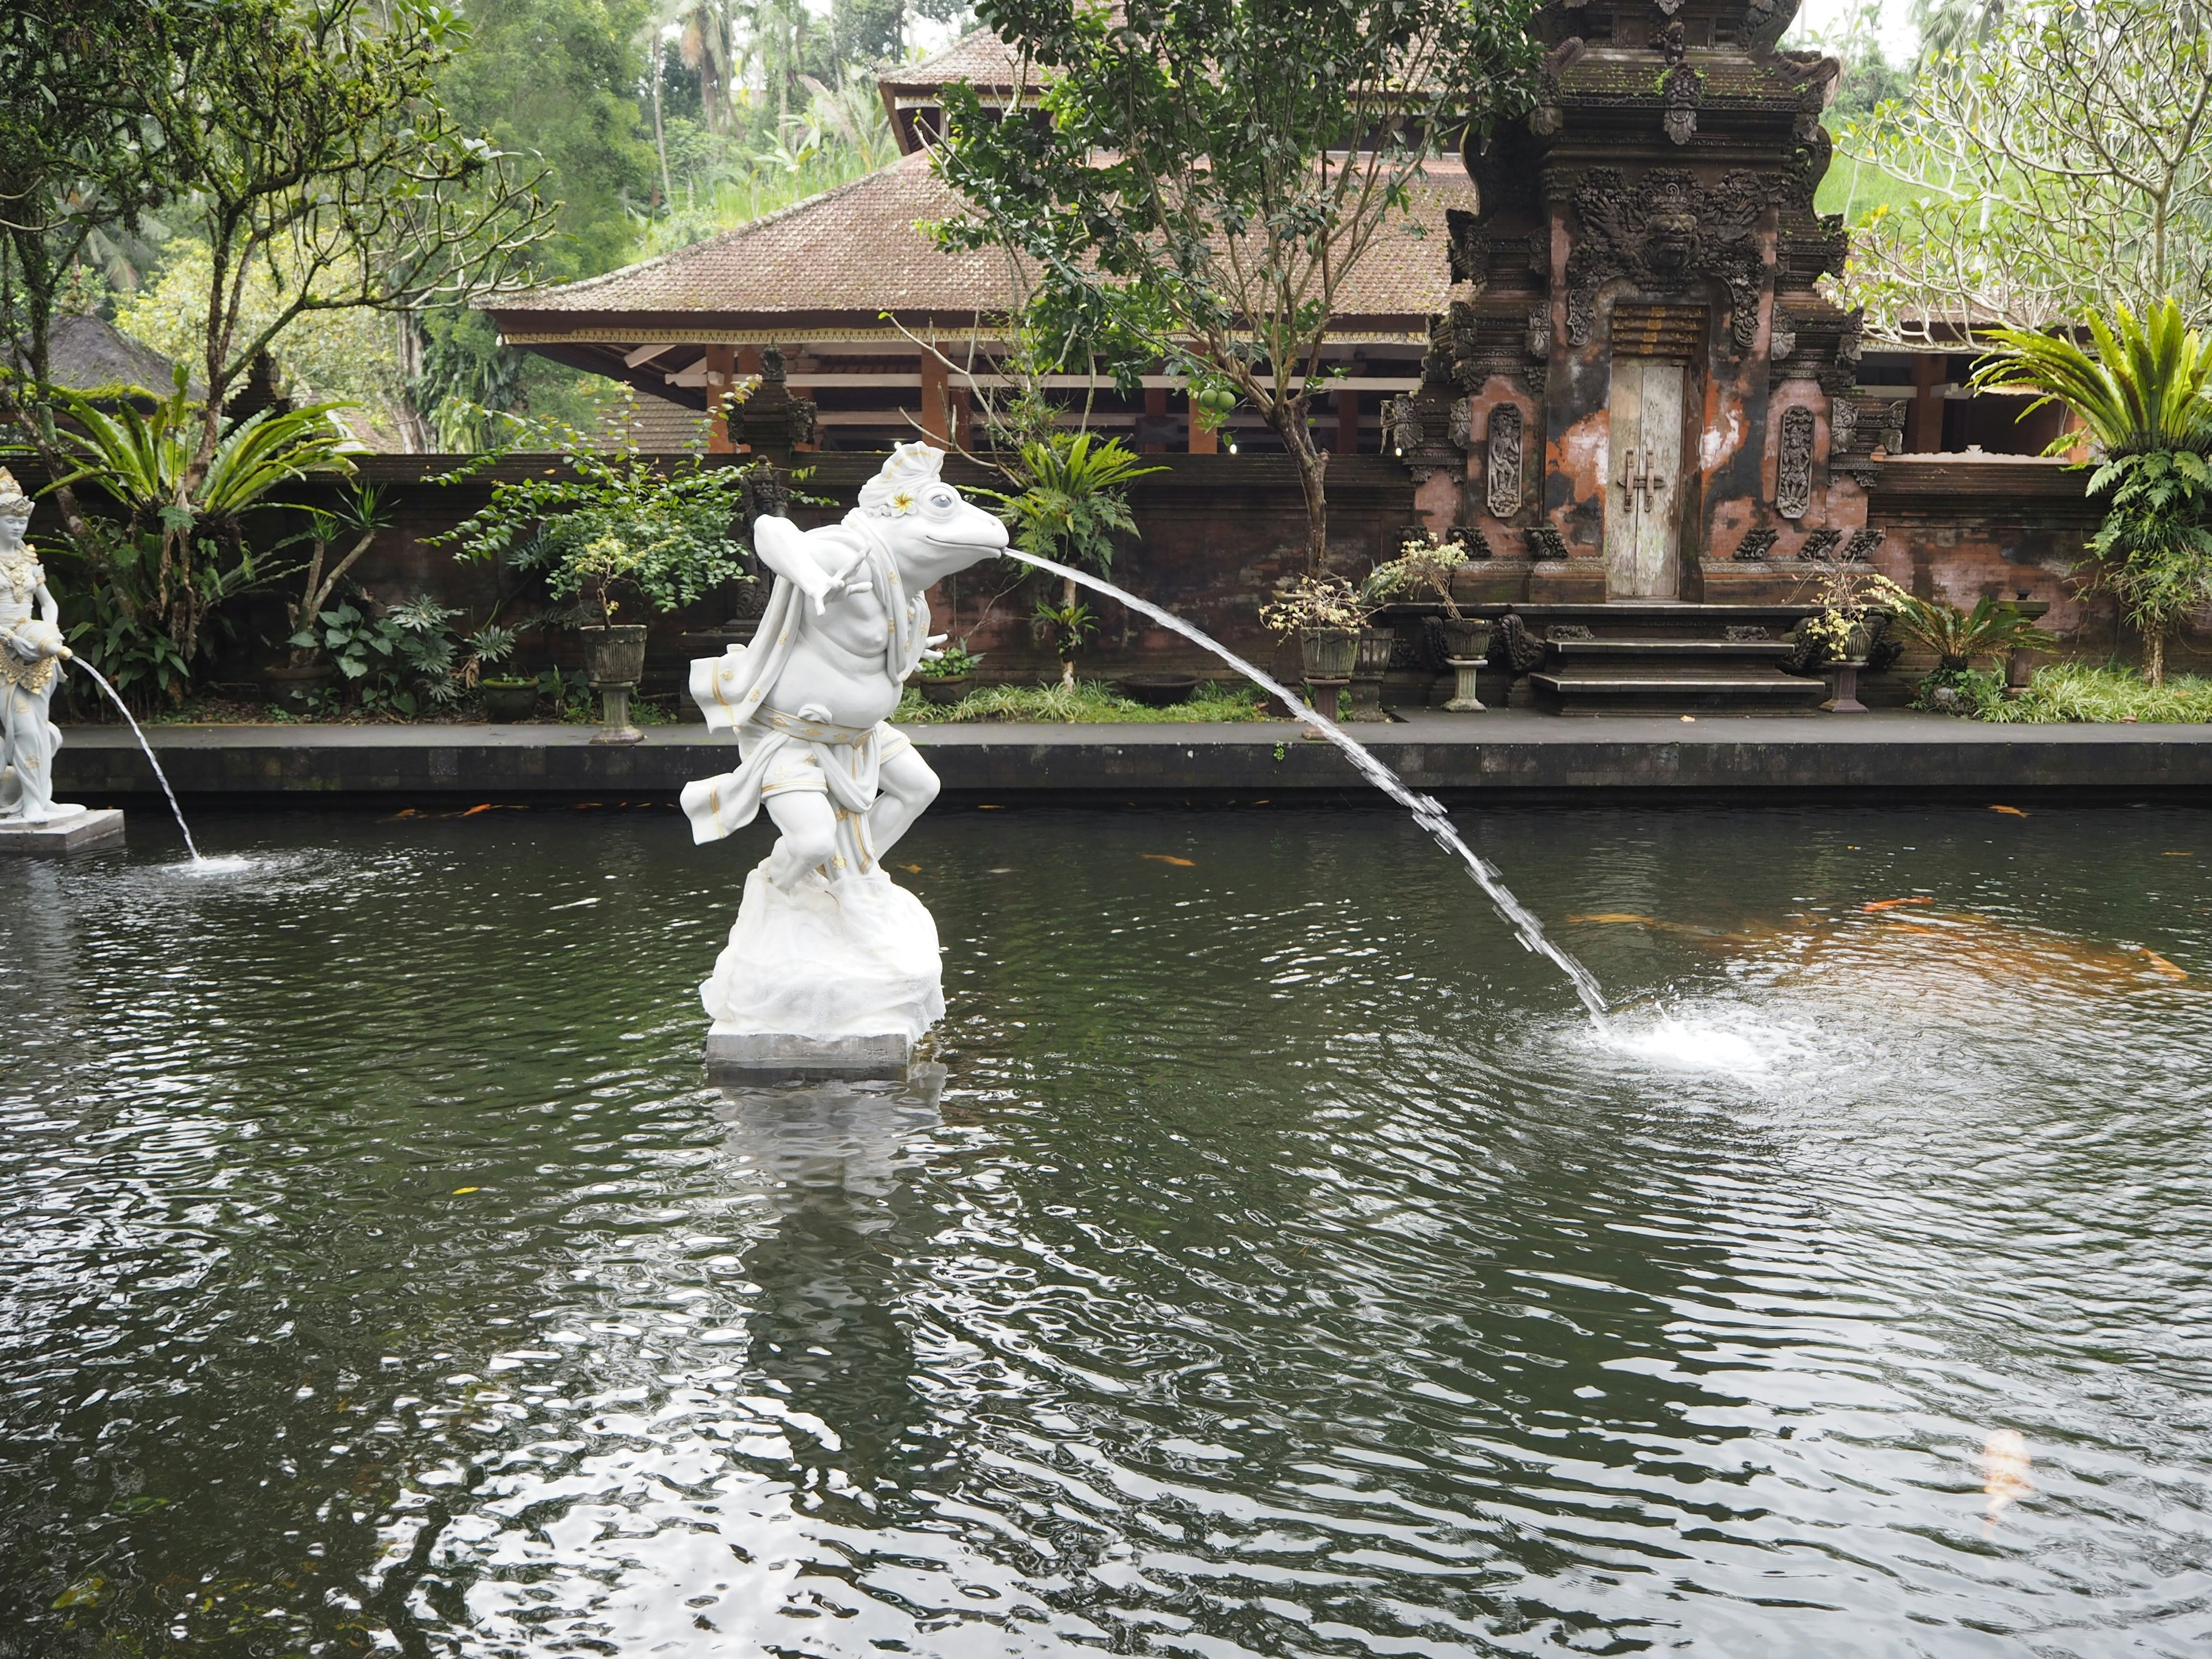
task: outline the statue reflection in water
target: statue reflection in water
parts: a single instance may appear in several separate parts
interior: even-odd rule
[[[847,1500],[874,1513],[878,1482],[906,1488],[899,1468],[917,1468],[939,1455],[921,1430],[925,1406],[913,1388],[914,1340],[898,1315],[902,1233],[929,1220],[907,1180],[930,1154],[945,1068],[922,1065],[904,1085],[836,1083],[777,1089],[724,1087],[715,1114],[731,1127],[729,1144],[774,1208],[775,1224],[746,1249],[743,1272],[758,1288],[750,1323],[750,1371],[786,1389],[788,1407],[821,1419],[842,1442],[836,1451],[791,1437],[801,1469],[799,1506],[814,1513]]]

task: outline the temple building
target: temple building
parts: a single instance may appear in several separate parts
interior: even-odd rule
[[[926,144],[941,125],[943,86],[965,81],[986,97],[1014,98],[1014,58],[988,30],[977,30],[931,58],[884,74],[879,85],[902,155],[886,168],[690,246],[592,279],[501,297],[489,310],[506,343],[630,384],[641,394],[696,411],[687,422],[641,416],[647,434],[693,426],[720,392],[762,370],[763,349],[779,348],[789,390],[816,405],[816,447],[830,450],[879,450],[920,434],[966,442],[973,411],[971,386],[995,385],[1011,291],[1005,260],[997,252],[948,253],[916,227],[960,216],[963,201],[933,175]],[[1319,443],[1336,453],[1383,453],[1383,403],[1417,386],[1431,319],[1449,301],[1449,273],[1439,258],[1449,212],[1473,210],[1477,199],[1456,157],[1431,164],[1412,215],[1392,221],[1341,294],[1328,356],[1349,379],[1319,414]],[[1156,374],[1134,398],[1078,374],[1048,382],[1073,404],[1088,404],[1090,426],[1122,434],[1146,452],[1280,449],[1276,435],[1247,410],[1216,433],[1193,430],[1182,380]]]
[[[1825,697],[1798,631],[1825,570],[1865,562],[1921,592],[2026,600],[2063,632],[2083,620],[2081,596],[2065,586],[2088,522],[2079,475],[2033,457],[2057,432],[2055,412],[2022,421],[2023,399],[1962,397],[1970,355],[1869,351],[1859,318],[1823,296],[1849,251],[1844,221],[1814,206],[1832,149],[1822,120],[1839,66],[1818,53],[1779,49],[1796,0],[1547,0],[1535,22],[1544,49],[1535,108],[1437,164],[1342,295],[1329,349],[1350,377],[1318,422],[1332,466],[1331,562],[1357,576],[1417,524],[1465,541],[1480,562],[1460,584],[1462,602],[1518,617],[1492,659],[1519,701],[1568,712],[1801,709]],[[1018,99],[1009,49],[983,31],[879,82],[902,155],[882,171],[692,246],[596,278],[502,298],[491,312],[509,343],[623,380],[694,430],[725,391],[761,378],[709,447],[868,451],[918,434],[967,445],[975,435],[971,391],[996,377],[1012,292],[1000,254],[944,252],[916,227],[963,210],[929,164],[945,85],[957,80],[1006,103]],[[1226,639],[1250,641],[1260,596],[1300,557],[1292,530],[1262,504],[1284,486],[1274,435],[1243,410],[1219,434],[1237,462],[1190,422],[1184,386],[1163,374],[1127,398],[1071,375],[1054,386],[1147,453],[1193,452],[1145,488],[1146,533],[1129,572]],[[1018,626],[986,615],[975,624],[1011,673],[1021,653]],[[1118,642],[1133,661],[1183,647],[1140,629]],[[1434,667],[1406,632],[1393,672]]]

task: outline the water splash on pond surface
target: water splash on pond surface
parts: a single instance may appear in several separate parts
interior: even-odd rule
[[[1565,975],[1601,1034],[1611,1034],[1607,1000],[1595,977],[1583,963],[1547,939],[1540,921],[1507,889],[1498,872],[1462,839],[1443,805],[1432,797],[1414,791],[1364,746],[1269,675],[1187,622],[1096,576],[1009,547],[1006,556],[1098,592],[1147,617],[1203,648],[1280,700],[1301,722],[1338,748],[1369,782],[1405,807],[1435,842],[1460,859],[1526,949],[1548,960]]]

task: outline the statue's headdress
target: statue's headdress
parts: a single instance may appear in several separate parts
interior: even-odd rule
[[[860,511],[878,517],[897,517],[911,511],[921,489],[940,478],[945,453],[922,441],[897,444],[876,476],[861,485],[857,504]]]
[[[32,504],[10,471],[0,467],[0,514],[28,514]]]

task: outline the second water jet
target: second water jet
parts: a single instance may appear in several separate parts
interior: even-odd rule
[[[1055,562],[1009,547],[1006,556],[1090,588],[1125,605],[1200,647],[1284,702],[1301,721],[1338,748],[1369,782],[1408,810],[1423,830],[1444,849],[1460,859],[1525,949],[1542,957],[1563,972],[1601,1033],[1609,1033],[1608,1006],[1598,981],[1585,966],[1548,939],[1539,920],[1505,886],[1498,871],[1465,843],[1440,801],[1410,788],[1394,771],[1334,722],[1312,708],[1277,680],[1187,622],[1104,580]]]

